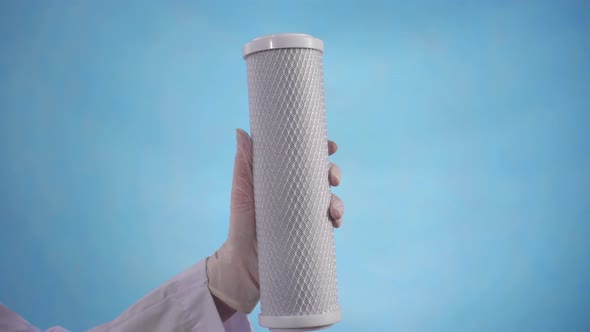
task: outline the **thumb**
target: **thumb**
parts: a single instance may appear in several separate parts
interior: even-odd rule
[[[253,173],[252,172],[252,142],[250,137],[243,129],[236,129],[237,148],[234,165],[231,199],[231,213],[245,213],[254,211]]]

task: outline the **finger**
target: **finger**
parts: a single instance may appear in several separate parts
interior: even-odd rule
[[[235,158],[231,200],[231,210],[237,212],[246,212],[254,209],[253,186],[252,159],[252,143],[248,134],[244,130],[238,129],[236,130],[237,150]]]
[[[328,149],[329,155],[331,155],[335,153],[337,151],[338,147],[336,143],[334,141],[328,140]]]
[[[330,162],[329,175],[329,182],[331,186],[337,186],[340,184],[342,175],[341,170],[338,165],[331,163]]]
[[[340,220],[336,220],[332,221],[332,224],[334,228],[337,228],[341,227],[343,221],[341,220],[343,219],[338,219]]]
[[[332,195],[329,210],[330,218],[334,227],[337,228],[341,226],[344,212],[344,205],[342,201],[337,195],[333,194]]]

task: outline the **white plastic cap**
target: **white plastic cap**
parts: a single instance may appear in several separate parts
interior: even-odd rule
[[[273,49],[288,48],[306,48],[315,49],[323,52],[323,41],[310,35],[298,33],[285,33],[283,34],[272,34],[259,37],[246,44],[243,48],[243,57],[245,58],[250,54],[257,52]]]

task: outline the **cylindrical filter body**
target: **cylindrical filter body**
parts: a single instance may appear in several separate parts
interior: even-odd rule
[[[313,330],[327,327],[339,321],[341,317],[338,301],[336,262],[333,227],[329,219],[329,207],[331,195],[328,177],[329,168],[322,64],[323,42],[309,35],[297,34],[279,34],[257,38],[244,47],[244,55],[247,65],[251,132],[253,143],[253,168],[261,300],[260,324],[275,331],[297,329]]]

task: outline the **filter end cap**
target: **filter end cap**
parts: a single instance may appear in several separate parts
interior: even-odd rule
[[[323,52],[323,41],[308,34],[296,33],[284,33],[280,34],[272,34],[259,37],[244,45],[243,50],[243,56],[244,58],[253,53],[267,50],[285,48],[304,48],[315,49]]]

